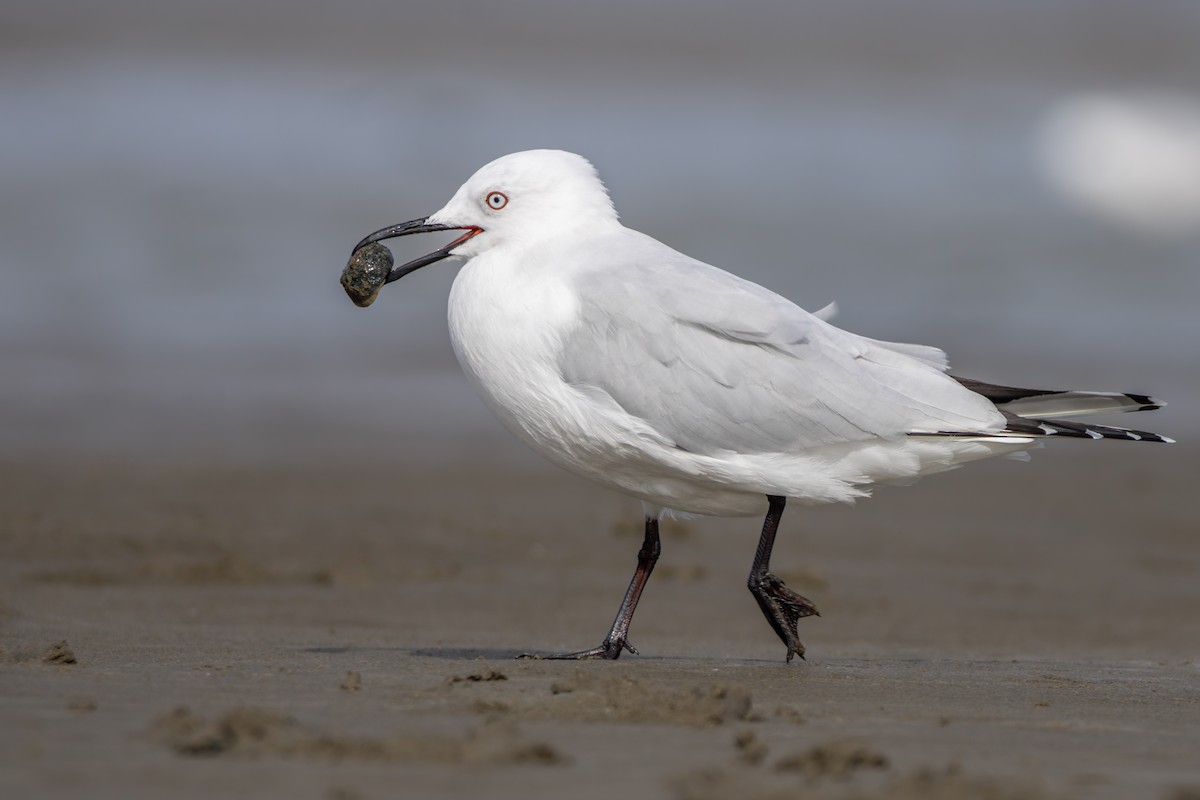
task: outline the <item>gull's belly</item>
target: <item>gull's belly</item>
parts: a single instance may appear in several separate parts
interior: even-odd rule
[[[558,363],[561,335],[576,323],[577,304],[569,288],[552,280],[524,281],[476,259],[463,268],[452,289],[448,317],[453,346],[462,368],[489,407],[512,433],[555,464],[593,481],[661,506],[700,513],[744,513],[742,506],[758,511],[762,496],[747,498],[738,490],[737,511],[719,497],[722,487],[689,474],[663,457],[665,447],[628,415],[609,413],[563,379]]]
[[[561,332],[575,323],[576,305],[573,295],[564,285],[552,280],[530,280],[517,271],[493,264],[479,257],[463,267],[451,291],[448,319],[453,347],[462,368],[490,408],[512,432],[542,454],[569,468],[578,468],[579,445],[575,438],[587,435],[586,423],[581,419],[574,390],[564,382],[556,363]]]
[[[450,335],[460,365],[484,400],[505,427],[542,456],[577,475],[667,509],[720,516],[762,512],[763,494],[697,473],[682,453],[661,442],[645,423],[623,413],[614,413],[565,381],[558,365],[560,338],[576,321],[576,301],[569,289],[552,281],[522,282],[519,276],[504,278],[502,270],[486,270],[478,258],[464,267],[451,290],[449,313]]]

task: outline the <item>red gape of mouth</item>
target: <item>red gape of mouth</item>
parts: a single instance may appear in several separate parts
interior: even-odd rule
[[[466,231],[463,235],[459,237],[441,249],[448,251],[467,241],[475,236],[484,232],[484,229],[476,226],[470,226],[462,229]]]

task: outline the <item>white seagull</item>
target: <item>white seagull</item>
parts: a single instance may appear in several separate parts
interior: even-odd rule
[[[983,458],[1021,453],[1048,437],[1064,436],[1169,442],[1156,434],[1068,420],[1096,412],[1153,410],[1163,404],[1150,396],[1110,392],[1050,391],[1004,387],[948,375],[944,351],[932,347],[872,340],[830,325],[828,310],[811,314],[776,293],[681,253],[622,224],[594,167],[579,155],[550,149],[506,155],[482,167],[434,214],[373,232],[353,252],[390,238],[424,232],[455,230],[463,235],[429,255],[382,273],[379,286],[448,256],[466,259],[450,293],[448,317],[454,350],[465,373],[504,425],[539,454],[574,473],[643,501],[646,529],[635,572],[608,636],[594,649],[537,657],[615,659],[632,647],[627,634],[639,598],[660,554],[659,519],[669,514],[741,516],[767,512],[747,584],[766,618],[787,648],[787,661],[804,652],[796,622],[817,609],[769,571],[769,558],[785,503],[853,502],[876,484],[907,481]]]

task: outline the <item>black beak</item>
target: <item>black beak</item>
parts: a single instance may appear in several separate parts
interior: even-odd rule
[[[389,283],[399,279],[411,272],[450,256],[453,249],[474,236],[482,233],[483,229],[474,226],[458,227],[425,222],[427,218],[420,218],[388,227],[375,232],[367,236],[354,247],[353,253],[368,244],[387,239],[413,234],[452,230],[464,230],[466,233],[438,250],[390,270],[384,283]]]

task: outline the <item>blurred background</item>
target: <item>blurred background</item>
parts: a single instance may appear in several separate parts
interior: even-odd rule
[[[1200,3],[1110,0],[841,1],[835,4],[722,3],[386,2],[297,3],[272,0],[53,2],[0,5],[0,446],[9,457],[281,458],[490,447],[510,458],[526,457],[475,397],[455,365],[443,317],[455,266],[445,261],[393,286],[366,312],[349,303],[337,281],[352,244],[376,228],[431,213],[479,166],[507,152],[547,146],[580,152],[597,165],[626,224],[815,308],[837,300],[840,325],[869,336],[942,345],[959,374],[1022,385],[1154,392],[1173,406],[1134,423],[1184,440],[1200,431]],[[443,244],[432,236],[394,242],[399,262]]]

